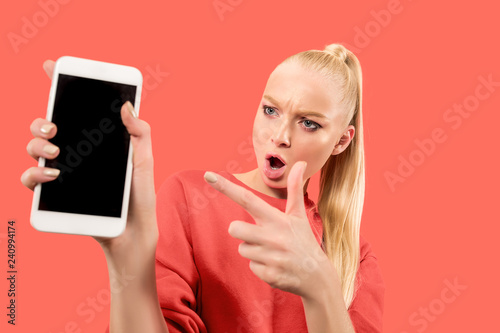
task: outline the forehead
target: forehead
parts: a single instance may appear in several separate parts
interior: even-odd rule
[[[264,95],[270,96],[279,102],[283,108],[289,107],[292,108],[308,110],[322,113],[330,119],[334,118],[336,114],[335,87],[332,81],[327,79],[319,73],[304,68],[299,64],[292,62],[281,64],[271,73],[264,92]]]

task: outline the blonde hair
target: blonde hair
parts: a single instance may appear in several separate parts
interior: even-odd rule
[[[342,153],[330,156],[321,170],[318,209],[323,225],[323,249],[335,267],[341,282],[341,287],[346,308],[350,307],[355,295],[357,285],[356,280],[360,257],[360,247],[359,243],[361,219],[364,201],[365,181],[365,172],[362,111],[362,75],[360,63],[355,55],[341,44],[331,44],[326,46],[324,50],[309,50],[291,56],[283,62],[296,61],[305,68],[313,70],[332,80],[336,87],[337,104],[345,114],[344,129],[349,125],[355,126],[355,134],[350,144]]]

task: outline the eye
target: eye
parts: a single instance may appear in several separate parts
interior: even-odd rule
[[[307,120],[303,120],[302,123],[308,132],[309,131],[315,131],[322,127],[318,124],[310,120],[306,119]]]
[[[302,123],[306,131],[311,132],[317,131],[318,129],[322,127],[322,126],[315,122],[308,119],[304,119],[299,123]],[[264,105],[263,107],[263,111],[265,115],[273,116],[278,115],[278,114],[274,108]]]
[[[276,110],[275,112],[274,108],[267,106],[263,106],[264,113],[268,115],[276,115],[271,113],[273,112],[276,113]]]

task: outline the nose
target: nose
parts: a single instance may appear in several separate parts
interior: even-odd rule
[[[289,133],[288,128],[286,125],[286,122],[283,122],[274,132],[271,138],[271,140],[276,146],[281,147],[289,147],[290,145],[290,137]]]

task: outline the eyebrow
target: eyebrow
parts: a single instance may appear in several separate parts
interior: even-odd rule
[[[313,111],[304,110],[297,113],[300,116],[311,116],[327,120],[328,118],[323,114]],[[280,105],[280,103],[269,95],[264,95],[263,97],[279,107]]]

